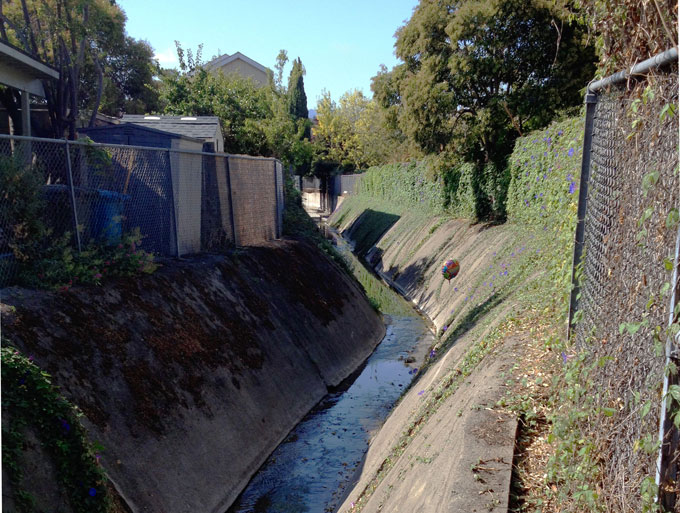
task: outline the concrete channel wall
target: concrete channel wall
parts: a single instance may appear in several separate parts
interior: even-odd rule
[[[367,358],[384,334],[384,326],[355,283],[313,247],[299,242],[279,241],[228,256],[206,256],[181,262],[171,261],[153,275],[107,283],[104,287],[75,287],[67,292],[37,292],[13,288],[3,290],[3,337],[34,359],[35,363],[50,373],[64,395],[84,411],[83,421],[92,440],[104,445],[101,461],[119,493],[133,512],[176,513],[201,512],[223,513],[274,448],[331,387],[337,385]]]

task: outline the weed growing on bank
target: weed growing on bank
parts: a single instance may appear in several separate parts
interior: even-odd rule
[[[14,504],[19,513],[36,511],[36,500],[24,487],[24,476],[21,462],[27,430],[32,430],[51,459],[57,479],[63,490],[73,511],[77,513],[105,513],[111,511],[112,503],[108,493],[106,476],[98,461],[100,457],[95,448],[87,442],[85,431],[79,420],[80,414],[62,397],[51,383],[50,376],[34,364],[31,357],[26,357],[3,341],[1,352],[3,393],[2,398],[3,423],[2,434],[2,452],[3,468],[7,473],[12,486]]]

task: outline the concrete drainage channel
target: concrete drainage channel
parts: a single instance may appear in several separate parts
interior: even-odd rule
[[[414,311],[413,316],[397,317],[385,316],[387,328],[385,337],[362,367],[324,398],[294,429],[271,455],[227,513],[263,512],[282,513],[335,511],[342,503],[346,494],[352,487],[359,472],[371,438],[380,428],[394,405],[417,373],[417,368],[435,339],[425,321]]]

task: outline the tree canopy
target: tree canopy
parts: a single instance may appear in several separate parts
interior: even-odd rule
[[[578,24],[568,21],[565,12],[539,0],[464,0],[456,2],[443,2],[439,0],[421,0],[409,21],[396,32],[396,55],[402,62],[390,71],[382,69],[372,81],[374,97],[387,113],[386,121],[400,131],[426,154],[445,154],[475,164],[481,191],[487,178],[494,180],[489,169],[503,170],[515,139],[523,133],[547,125],[559,112],[581,104],[581,90],[593,76],[595,56],[593,48],[586,44],[586,35]]]
[[[148,43],[125,36],[125,15],[115,3],[109,0],[21,0],[13,2],[2,2],[0,21],[0,38],[23,49],[36,58],[58,69],[61,74],[60,80],[43,82],[53,137],[75,137],[76,124],[83,118],[91,124],[100,108],[112,114],[130,108],[138,112],[155,103],[155,96],[151,81],[152,52]],[[16,109],[16,95],[5,90],[0,99],[10,112]]]

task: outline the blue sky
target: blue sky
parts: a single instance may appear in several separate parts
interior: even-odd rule
[[[411,15],[418,0],[197,0],[190,2],[171,2],[167,0],[117,0],[117,4],[126,12],[128,19],[126,26],[129,35],[137,39],[144,39],[151,43],[162,66],[173,67],[177,64],[174,40],[178,40],[184,48],[196,49],[203,42],[203,57],[205,62],[218,53],[234,54],[237,50],[273,70],[279,49],[286,49],[290,59],[300,57],[306,70],[304,81],[310,109],[316,108],[317,101],[325,88],[336,102],[342,94],[353,89],[361,90],[370,97],[370,80],[378,71],[381,63],[391,69],[397,62],[394,52],[394,33]],[[286,78],[291,64],[285,70]]]

